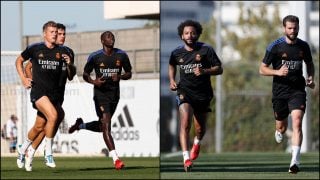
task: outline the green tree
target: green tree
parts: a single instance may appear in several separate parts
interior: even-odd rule
[[[240,15],[238,20],[238,24],[240,28],[241,38],[236,32],[226,29],[225,28],[226,33],[225,40],[227,42],[239,52],[241,56],[241,60],[253,62],[254,61],[260,61],[263,57],[266,47],[271,41],[281,36],[281,20],[279,14],[279,9],[277,5],[275,5],[275,10],[272,16],[273,17],[271,21],[267,18],[268,13],[266,4],[261,5],[258,12],[256,12],[252,9],[244,9],[243,2],[239,2]]]

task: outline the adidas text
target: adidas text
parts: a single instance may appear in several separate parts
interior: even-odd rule
[[[112,133],[112,137],[116,140],[139,140],[139,131],[137,130],[131,130],[128,128],[119,128],[115,131],[110,132]]]

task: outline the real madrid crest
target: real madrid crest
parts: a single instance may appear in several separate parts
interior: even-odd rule
[[[116,61],[116,66],[121,66],[121,62],[118,58]]]
[[[61,57],[60,53],[56,53],[55,57],[57,58],[55,59],[60,59]]]
[[[284,59],[288,58],[287,57],[287,54],[285,53],[283,53],[281,57]]]
[[[38,56],[39,60],[40,59],[44,58],[43,52],[42,54],[41,52]]]
[[[201,61],[201,57],[200,54],[196,54],[195,59],[197,61]]]

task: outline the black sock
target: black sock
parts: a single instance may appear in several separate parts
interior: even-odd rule
[[[102,132],[101,127],[101,122],[99,121],[91,121],[93,122],[85,123],[86,129],[91,131],[98,132]]]

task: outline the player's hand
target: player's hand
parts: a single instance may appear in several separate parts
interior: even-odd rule
[[[99,77],[101,78],[95,78],[97,79],[93,80],[93,84],[98,87],[100,87],[104,82],[105,84],[105,79],[104,81],[103,77]]]
[[[194,74],[197,76],[199,76],[203,74],[204,70],[201,68],[197,67],[193,69]]]
[[[314,80],[313,82],[313,78],[314,77],[310,76],[306,79],[306,86],[312,89],[314,89],[315,85]]]
[[[112,76],[112,80],[115,82],[120,80],[120,75],[116,73],[113,73]]]
[[[23,86],[27,89],[28,89],[32,87],[32,79],[30,78],[25,78],[22,80]]]
[[[170,88],[172,91],[176,91],[177,89],[177,85],[175,81],[170,81]]]
[[[71,60],[70,56],[69,56],[66,54],[62,54],[63,59],[65,60],[67,64],[70,64]]]
[[[278,76],[287,76],[289,71],[287,66],[284,64],[283,64],[279,70],[277,72]]]

